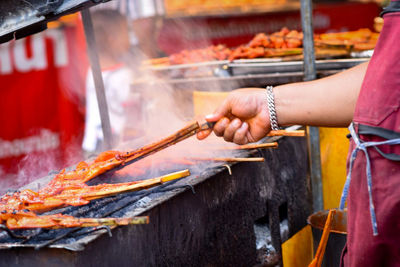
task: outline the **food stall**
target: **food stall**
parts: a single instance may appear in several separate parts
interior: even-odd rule
[[[212,143],[201,146],[192,142],[167,147],[173,143],[160,141],[140,148],[135,142],[123,144],[136,149],[126,158],[119,152],[106,159],[118,162],[117,171],[102,172],[97,182],[89,182],[89,186],[102,186],[111,179],[112,184],[129,182],[133,179],[143,181],[153,177],[169,175],[179,170],[190,169],[191,175],[187,178],[161,180],[151,187],[147,184],[141,187],[151,189],[136,191],[124,188],[124,194],[106,194],[104,198],[90,200],[90,204],[81,206],[84,201],[65,207],[65,198],[61,209],[46,211],[45,215],[53,216],[59,213],[76,217],[113,218],[128,218],[132,220],[138,216],[149,216],[148,225],[136,225],[116,228],[118,220],[113,221],[109,228],[99,220],[90,221],[99,224],[89,228],[16,230],[7,228],[0,234],[1,264],[27,266],[40,262],[46,266],[71,264],[76,266],[97,264],[144,265],[253,265],[261,262],[274,265],[281,264],[285,259],[283,242],[295,236],[306,226],[306,219],[313,211],[312,203],[321,205],[321,171],[319,163],[319,140],[311,130],[309,143],[317,147],[308,157],[307,140],[301,137],[266,137],[260,144],[278,142],[279,149],[223,147],[214,151],[221,143]],[[183,55],[177,50],[168,57],[146,60],[143,69],[155,79],[139,79],[132,82],[132,90],[142,92],[143,101],[150,101],[147,91],[166,88],[182,98],[190,98],[192,102],[178,105],[180,111],[188,117],[199,115],[193,108],[197,100],[191,97],[194,91],[210,91],[215,88],[225,92],[241,86],[264,86],[266,81],[273,85],[325,76],[356,65],[367,60],[358,45],[368,45],[376,40],[376,34],[367,30],[351,32],[346,36],[331,34],[313,36],[310,22],[303,17],[303,33],[281,30],[260,37],[278,37],[274,45],[283,40],[285,45],[279,47],[264,45],[263,38],[253,39],[254,43],[241,42],[242,46],[236,48],[216,45],[211,48],[213,56],[222,50],[223,58],[204,58],[190,57],[190,52]],[[54,11],[74,1],[63,1],[63,4],[53,6],[50,17],[44,16],[44,22],[66,13],[82,9],[88,47],[95,47],[94,38],[91,34],[90,15],[87,8],[95,2],[83,1],[59,13]],[[99,66],[93,49],[88,49],[101,110],[102,124],[106,142],[111,140],[108,136],[106,100]],[[171,10],[167,8],[167,20],[177,16],[202,16],[214,8],[211,4],[203,9],[195,8],[199,13],[180,8],[177,1],[169,1]],[[25,188],[38,192],[62,176],[63,171],[41,179]],[[272,11],[261,7],[271,5],[255,1],[247,11],[263,13]],[[198,131],[196,127],[181,136],[183,129],[172,135],[173,141],[181,141]],[[67,170],[74,174],[94,166],[90,158],[87,165],[72,166]],[[243,2],[235,6],[228,6],[232,14],[243,13]],[[144,157],[160,150],[163,156],[147,162]],[[299,10],[299,5],[282,2],[281,6],[291,10]],[[311,171],[312,193],[309,187],[309,157],[312,163]],[[311,11],[311,7],[302,2],[303,15]],[[296,47],[288,47],[288,41],[293,41],[302,43]],[[314,41],[317,45],[316,54],[318,60],[314,63]],[[42,23],[34,21],[35,29],[42,29]],[[201,46],[194,54],[210,50]],[[13,192],[10,197],[19,199],[20,192]],[[252,52],[261,50],[262,56],[252,56]],[[175,60],[180,57],[185,59],[186,54],[189,62]],[[220,152],[232,149],[236,152],[227,154]],[[260,236],[268,236],[267,240],[260,240]],[[142,155],[132,160],[131,155]],[[146,155],[141,153],[150,147]],[[34,32],[21,31],[26,35]],[[293,131],[300,129],[296,127],[288,130]],[[357,41],[350,42],[355,35]],[[130,164],[133,168],[127,171]]]

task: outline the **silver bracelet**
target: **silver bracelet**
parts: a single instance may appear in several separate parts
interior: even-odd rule
[[[273,130],[279,130],[277,119],[276,111],[275,106],[275,101],[274,97],[273,88],[272,86],[268,86],[266,87],[267,93],[267,101],[270,118],[271,128]]]

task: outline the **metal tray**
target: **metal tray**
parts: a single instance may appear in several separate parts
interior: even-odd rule
[[[296,72],[303,71],[304,67],[304,63],[302,61],[278,62],[249,62],[244,61],[240,62],[235,62],[227,64],[229,70],[232,76],[244,75],[257,74],[275,73],[292,72]],[[319,60],[316,61],[316,67],[317,71],[337,70],[346,69],[350,68],[364,62],[368,61],[369,58],[359,58],[355,59],[341,59]]]

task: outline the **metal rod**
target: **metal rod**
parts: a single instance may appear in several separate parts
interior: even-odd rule
[[[309,127],[309,138],[308,143],[309,141],[310,161],[310,167],[311,185],[312,189],[313,207],[314,212],[319,211],[324,209],[323,200],[322,182],[321,165],[320,144],[319,127]]]
[[[315,62],[314,43],[313,33],[312,16],[312,5],[311,0],[301,0],[301,14],[302,26],[303,36],[304,70],[304,81],[314,80],[316,77],[316,69]]]
[[[97,49],[92,21],[89,9],[85,9],[81,11],[84,29],[86,40],[87,51],[92,71],[98,105],[102,128],[104,138],[103,145],[105,150],[111,149],[112,145],[112,134],[107,102],[105,93],[105,89],[102,75],[98,56]]]
[[[308,81],[316,79],[316,73],[314,43],[313,33],[312,14],[312,4],[311,0],[301,0],[301,15],[303,35],[304,71],[304,80]],[[315,211],[323,210],[322,180],[321,169],[320,146],[319,127],[309,127],[309,138],[310,172],[312,189],[313,209]]]

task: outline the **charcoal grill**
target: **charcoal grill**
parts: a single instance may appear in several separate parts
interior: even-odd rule
[[[281,239],[279,222],[287,218],[289,226],[289,237],[306,225],[306,218],[311,212],[310,196],[307,177],[307,151],[305,138],[279,138],[279,149],[251,152],[265,157],[266,163],[240,163],[231,165],[232,176],[228,173],[227,167],[214,163],[203,164],[199,173],[190,177],[152,189],[120,195],[94,201],[88,205],[81,207],[69,207],[53,211],[76,216],[112,216],[116,217],[125,216],[148,215],[150,219],[150,225],[127,226],[109,230],[103,228],[25,231],[18,231],[17,234],[32,235],[28,241],[11,238],[5,233],[0,234],[0,266],[31,266],[39,264],[43,266],[170,266],[178,266],[250,266],[256,264],[256,248],[253,224],[261,218],[267,220],[271,230],[272,242],[276,250],[280,252]],[[51,178],[46,177],[35,184],[42,184]]]

